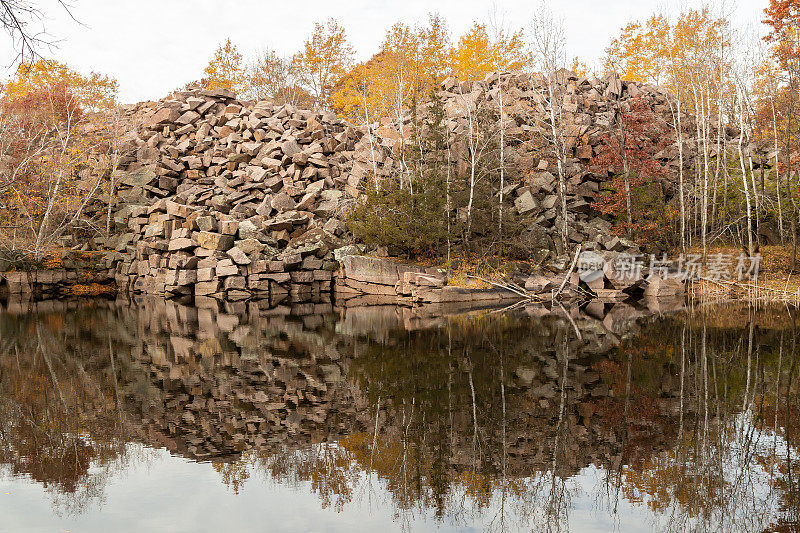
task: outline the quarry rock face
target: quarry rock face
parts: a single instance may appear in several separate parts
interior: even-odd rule
[[[125,139],[128,154],[117,177],[119,199],[114,220],[121,233],[108,241],[110,267],[115,268],[117,283],[122,289],[168,296],[205,296],[236,301],[289,293],[316,294],[332,290],[332,275],[340,266],[333,252],[353,242],[345,223],[347,210],[373,178],[384,179],[398,175],[403,133],[410,125],[409,120],[356,127],[328,112],[304,110],[267,101],[241,103],[227,90],[182,92],[157,103],[141,104],[137,112],[144,117]],[[665,93],[655,87],[624,82],[613,76],[591,81],[565,71],[561,77],[566,138],[566,199],[570,229],[570,247],[581,242],[584,250],[639,253],[637,244],[611,235],[611,223],[590,207],[608,174],[597,174],[586,167],[619,107],[634,94],[645,99],[661,121],[671,115]],[[545,132],[541,131],[550,106],[542,96],[543,79],[537,74],[504,74],[502,78],[507,162],[515,177],[504,189],[505,201],[529,228],[521,235],[556,258],[572,253],[560,244],[561,200],[551,149],[527,141]],[[447,113],[445,121],[450,131],[454,169],[464,169],[470,155],[464,139],[471,111],[481,106],[498,111],[500,76],[491,73],[484,81],[462,82],[448,77],[439,93]],[[662,164],[677,172],[677,150],[664,150]]]

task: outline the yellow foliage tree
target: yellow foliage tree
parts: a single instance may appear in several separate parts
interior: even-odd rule
[[[447,74],[449,53],[451,48],[448,29],[442,18],[432,13],[427,26],[413,28],[401,23],[395,24],[388,30],[380,51],[367,62],[360,63],[336,83],[331,94],[331,106],[352,121],[359,122],[368,119],[372,121],[385,117],[398,117],[409,111],[414,102],[420,102]]]
[[[315,23],[314,29],[310,37],[305,41],[302,51],[296,54],[292,59],[292,65],[299,81],[317,100],[318,105],[326,106],[330,105],[329,97],[332,86],[347,73],[352,65],[352,59],[354,52],[352,46],[348,43],[345,30],[335,19],[330,18],[324,23]]]
[[[460,80],[467,80],[471,81],[483,79],[487,74],[498,69],[514,71],[523,70],[529,59],[525,49],[525,44],[522,29],[510,34],[500,33],[492,40],[485,24],[475,22],[469,31],[459,39],[458,45],[452,50],[450,60],[452,71]]]
[[[605,65],[606,70],[616,72],[625,80],[653,83],[657,84],[661,82],[666,73],[669,54],[669,40],[671,29],[670,25],[664,15],[653,15],[644,22],[636,21],[628,23],[621,31],[620,35],[613,39],[606,51]]]
[[[653,15],[644,22],[634,21],[623,27],[620,36],[614,39],[606,50],[605,65],[606,70],[616,72],[625,80],[652,83],[670,88],[676,95],[680,95],[692,85],[692,77],[695,84],[714,85],[712,80],[700,80],[709,76],[719,78],[722,65],[720,52],[730,46],[730,41],[725,31],[726,20],[714,17],[707,8],[697,10],[691,9],[682,13],[673,24],[662,15]]]
[[[368,61],[358,63],[332,87],[330,98],[331,108],[341,116],[354,123],[372,122],[379,117],[384,106],[376,83],[377,75],[380,69],[378,64],[382,59],[379,53]]]
[[[590,67],[586,63],[582,61],[577,57],[574,57],[571,69],[576,75],[580,77],[589,78],[592,74]]]
[[[0,87],[0,94],[9,101],[17,101],[25,98],[32,94],[51,90],[57,86],[69,91],[81,107],[87,109],[97,109],[110,108],[115,105],[118,91],[118,83],[114,78],[94,72],[84,75],[64,64],[54,60],[41,59],[20,64],[13,78]]]
[[[429,15],[427,26],[422,27],[418,30],[421,42],[421,47],[419,51],[426,73],[437,81],[441,81],[449,72],[449,64],[450,54],[452,47],[450,32],[445,20],[438,14],[433,13]]]
[[[215,52],[214,57],[204,69],[204,85],[206,89],[226,89],[238,93],[246,90],[247,75],[242,55],[228,37],[225,43],[221,44]]]

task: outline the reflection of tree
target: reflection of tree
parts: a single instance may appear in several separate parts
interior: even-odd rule
[[[771,521],[785,522],[776,514],[790,506],[791,492],[781,478],[779,465],[791,465],[797,448],[788,438],[778,445],[777,417],[775,409],[782,385],[786,383],[785,398],[797,398],[797,390],[792,390],[791,379],[794,369],[785,371],[784,355],[789,352],[795,360],[795,347],[783,344],[786,335],[759,331],[752,315],[746,328],[709,329],[707,317],[701,314],[689,320],[689,335],[664,334],[657,338],[677,339],[679,345],[667,346],[663,352],[680,353],[679,370],[680,432],[674,446],[660,453],[631,460],[625,467],[622,488],[628,501],[643,502],[657,515],[665,518],[665,529],[722,529],[728,531],[760,531],[768,527]],[[642,391],[655,400],[664,392],[655,387]],[[795,320],[790,315],[785,322],[793,326]],[[766,485],[770,490],[756,489],[760,484]]]
[[[773,312],[767,323],[753,312],[745,329],[699,313],[629,323],[624,330],[578,314],[572,321],[552,315],[536,319],[509,314],[465,315],[442,320],[437,327],[408,331],[387,326],[377,335],[341,334],[331,315],[292,315],[292,310],[245,313],[199,310],[162,302],[152,306],[85,309],[80,312],[0,317],[0,461],[15,474],[25,474],[51,488],[63,512],[77,512],[90,500],[101,497],[106,478],[132,457],[130,441],[161,447],[193,459],[208,460],[235,494],[257,477],[315,492],[323,506],[339,510],[350,502],[384,495],[402,527],[410,529],[411,519],[431,512],[440,520],[466,526],[480,518],[490,530],[566,530],[580,488],[572,477],[591,466],[605,476],[596,499],[613,514],[623,500],[651,511],[657,530],[714,529],[752,531],[774,524],[789,524],[798,517],[798,369],[793,315],[781,323]]]
[[[66,324],[64,315],[55,314],[32,317],[13,317],[0,314],[0,337],[2,341],[0,359],[0,462],[7,465],[12,474],[25,474],[44,485],[54,494],[56,507],[66,513],[79,513],[90,501],[101,496],[110,469],[124,460],[124,441],[117,438],[120,430],[110,375],[95,371],[97,365],[104,370],[109,353],[98,354],[94,340],[82,335],[92,327],[91,318],[80,324]]]

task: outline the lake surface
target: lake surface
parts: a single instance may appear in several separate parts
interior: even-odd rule
[[[339,309],[326,302],[276,306],[250,304],[197,308],[156,300],[5,304],[0,309],[0,532],[248,531],[794,531],[800,523],[800,476],[797,314],[794,308],[703,307],[675,311],[594,304],[569,311],[535,306],[447,315],[394,307]]]

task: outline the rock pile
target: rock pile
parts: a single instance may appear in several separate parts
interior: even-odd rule
[[[119,200],[115,221],[126,230],[108,246],[117,251],[110,256],[120,288],[169,296],[210,296],[234,301],[293,292],[298,296],[330,291],[332,276],[339,266],[332,252],[349,241],[344,218],[348,205],[360,195],[371,176],[388,177],[399,174],[401,149],[410,122],[387,121],[367,127],[353,127],[330,113],[308,111],[266,101],[242,104],[227,90],[185,92],[140,109],[145,121],[127,140],[126,170],[118,175]],[[565,132],[568,217],[571,243],[582,243],[584,250],[639,253],[637,244],[611,234],[611,223],[590,207],[609,175],[594,173],[588,166],[618,110],[627,108],[630,98],[643,97],[660,121],[672,121],[666,94],[655,86],[624,82],[613,76],[591,81],[564,70],[559,78]],[[549,104],[544,95],[544,78],[535,74],[507,74],[502,77],[507,162],[513,176],[503,193],[527,227],[521,236],[537,262],[557,272],[568,268],[571,250],[564,250],[560,238],[562,214],[552,148],[546,143]],[[459,82],[452,77],[443,82],[439,95],[444,104],[453,164],[457,172],[468,171],[470,119],[484,108],[499,122],[500,75],[491,74],[480,82]],[[668,148],[657,156],[673,172],[679,166],[677,148]],[[661,184],[666,199],[675,191],[669,178]],[[684,150],[685,161],[691,160],[691,142]],[[683,124],[692,127],[688,115]]]
[[[560,241],[561,217],[557,164],[552,147],[552,134],[550,130],[550,110],[546,79],[538,73],[521,73],[503,74],[491,73],[482,81],[460,82],[455,78],[446,78],[438,95],[443,103],[451,139],[455,139],[450,150],[457,172],[468,172],[470,162],[467,138],[471,123],[484,112],[496,123],[495,130],[500,126],[500,103],[502,98],[504,117],[505,156],[512,175],[518,177],[506,186],[504,192],[516,211],[528,223],[523,237],[542,252],[550,251],[549,257],[561,256],[554,266],[561,271],[567,258]],[[632,98],[641,98],[667,132],[674,121],[665,90],[653,85],[624,81],[614,74],[598,79],[586,79],[563,69],[556,77],[557,92],[563,99],[559,104],[564,142],[567,207],[571,243],[583,243],[582,250],[589,250],[639,253],[638,244],[611,234],[612,224],[591,207],[610,175],[590,167],[591,160],[595,157],[616,116],[630,110]],[[676,146],[670,146],[656,155],[667,171],[661,183],[665,199],[669,200],[675,193],[680,158]],[[687,171],[694,149],[691,139],[692,117],[683,112],[683,123],[687,133],[684,156]]]
[[[127,203],[118,210],[116,220],[129,230],[112,244],[120,254],[114,256],[119,284],[134,291],[175,296],[185,295],[210,296],[236,301],[271,294],[311,294],[330,290],[331,273],[336,267],[332,253],[347,229],[341,218],[354,152],[360,133],[334,116],[261,102],[245,107],[226,90],[183,92],[157,106],[133,139],[127,171],[120,176],[121,198]]]

